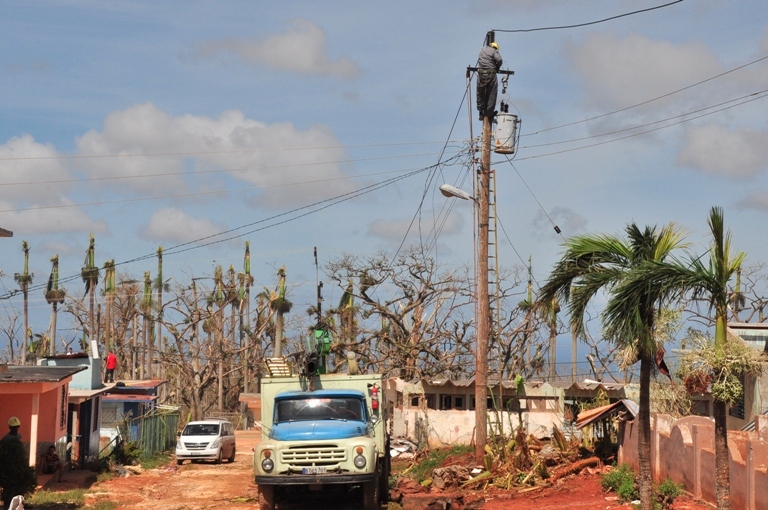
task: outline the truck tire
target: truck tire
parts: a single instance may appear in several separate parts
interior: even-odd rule
[[[381,510],[380,495],[380,478],[381,474],[379,466],[377,464],[373,480],[367,482],[362,485],[363,501],[363,510]]]
[[[387,451],[381,463],[381,473],[379,477],[380,485],[379,493],[380,502],[383,504],[387,504],[389,499],[389,479],[391,472],[391,466],[389,448],[387,448]],[[387,447],[389,447],[389,442],[387,442]]]
[[[259,510],[275,510],[275,485],[258,485],[258,490]]]

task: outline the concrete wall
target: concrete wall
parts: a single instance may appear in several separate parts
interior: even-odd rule
[[[74,374],[70,383],[70,387],[74,389],[99,389],[105,387],[102,383],[102,360],[98,358],[82,357],[70,357],[72,358],[58,356],[54,358],[44,358],[38,361],[38,364],[44,366],[63,366],[70,367],[87,366],[86,370]]]
[[[668,477],[677,483],[684,485],[686,491],[707,502],[716,503],[715,490],[715,468],[714,421],[709,418],[693,416],[675,420],[666,415],[653,415],[651,425],[651,458],[654,481],[658,483]],[[736,509],[755,510],[768,508],[768,416],[756,416],[756,432],[728,431],[731,508]],[[620,432],[619,462],[628,464],[638,471],[637,440],[637,420],[625,424]]]
[[[470,444],[474,438],[475,418],[475,412],[466,410],[434,410],[430,409],[425,412],[419,409],[406,407],[407,408],[394,408],[392,431],[394,437],[405,437],[416,439],[417,434],[417,422],[428,426],[428,442],[430,447],[451,446],[457,444]],[[553,412],[522,412],[523,424],[530,433],[537,437],[550,437],[554,426],[563,429],[562,414]],[[504,433],[509,436],[519,425],[519,419],[517,413],[511,413],[503,412],[498,415],[501,420]],[[499,430],[496,414],[492,412],[488,414],[489,438],[494,432]]]

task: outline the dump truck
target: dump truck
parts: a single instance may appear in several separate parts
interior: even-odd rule
[[[381,401],[383,377],[379,375],[349,373],[339,374],[324,374],[324,342],[320,337],[318,355],[303,360],[298,374],[293,374],[293,367],[282,358],[267,359],[267,376],[261,379],[261,427],[264,438],[254,449],[253,466],[261,510],[274,510],[276,503],[290,491],[292,497],[300,491],[336,490],[347,495],[360,495],[360,508],[367,510],[380,509],[387,500],[390,469],[389,441],[385,407]],[[360,490],[348,490],[356,485]]]

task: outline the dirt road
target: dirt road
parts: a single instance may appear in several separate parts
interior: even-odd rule
[[[138,509],[190,510],[223,508],[232,509],[254,509],[257,504],[257,489],[252,476],[252,448],[259,440],[259,433],[250,431],[237,431],[237,459],[231,464],[196,463],[177,466],[175,462],[166,467],[145,471],[138,475],[113,479],[90,486],[87,504],[93,504],[99,501],[109,501],[117,504],[117,510]],[[502,491],[474,494],[471,499],[485,498],[484,510],[537,510],[575,508],[582,510],[629,509],[630,505],[619,505],[611,495],[602,493],[599,474],[584,474],[561,480],[557,485],[523,494]],[[359,495],[355,490],[343,495],[315,493],[309,498],[304,495],[279,505],[277,510],[298,510],[311,508],[321,510],[355,510],[359,508]],[[685,498],[673,507],[678,509],[703,510],[709,508]]]

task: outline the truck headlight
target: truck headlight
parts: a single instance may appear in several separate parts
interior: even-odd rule
[[[363,455],[364,451],[364,447],[358,446],[355,450],[357,454],[353,460],[354,465],[359,469],[365,468],[366,464],[366,459]]]
[[[261,463],[262,469],[267,472],[271,472],[274,468],[274,463],[271,457],[272,453],[270,450],[266,450],[263,452],[264,458]]]

